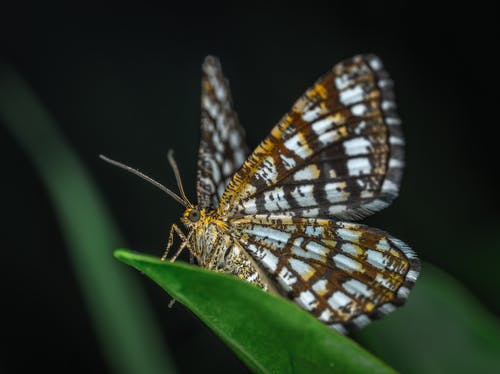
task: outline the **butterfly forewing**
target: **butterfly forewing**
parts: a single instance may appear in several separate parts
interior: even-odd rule
[[[357,219],[386,206],[397,196],[403,163],[403,140],[395,107],[391,81],[378,58],[370,55],[356,57],[338,64],[303,95],[251,155],[234,177],[222,198],[219,210],[220,215],[236,216],[250,214],[271,213],[305,217],[317,217],[347,219]]]
[[[242,165],[248,154],[248,150],[244,138],[244,132],[239,123],[237,115],[232,106],[232,101],[228,80],[223,76],[219,60],[212,56],[208,56],[202,66],[201,120],[201,137],[198,162],[198,184],[197,188],[198,198],[198,204],[203,208],[216,209],[219,204],[219,200],[235,171]]]
[[[322,321],[341,332],[346,332],[343,326],[362,327],[373,319],[390,312],[405,301],[418,275],[419,263],[411,249],[400,241],[379,230],[357,224],[321,219],[266,215],[257,215],[243,218],[233,221],[241,233],[239,240],[247,251],[254,257],[259,264],[271,274],[281,292]]]

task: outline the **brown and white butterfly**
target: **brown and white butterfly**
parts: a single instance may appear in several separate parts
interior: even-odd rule
[[[186,246],[199,265],[212,270],[231,274],[291,300],[329,326],[343,334],[353,327],[363,327],[373,319],[389,313],[405,302],[418,276],[420,265],[415,253],[403,242],[382,231],[352,222],[388,206],[397,195],[403,168],[403,138],[392,89],[393,84],[378,57],[371,55],[360,55],[335,65],[296,101],[292,108],[271,131],[270,135],[248,156],[243,130],[234,111],[228,82],[224,77],[218,60],[210,55],[203,63],[201,109],[201,140],[198,163],[197,204],[192,204],[184,194],[175,162],[170,152],[169,159],[175,172],[181,193],[180,197],[137,171],[111,160],[106,160],[150,180],[186,207],[181,220],[187,230],[187,235],[175,224],[171,227],[165,259],[173,242],[174,232],[183,240],[172,261]]]

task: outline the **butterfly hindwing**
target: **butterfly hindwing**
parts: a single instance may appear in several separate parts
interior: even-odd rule
[[[369,55],[355,57],[338,64],[311,87],[273,129],[270,134],[255,150],[236,174],[223,195],[219,209],[220,215],[235,216],[266,213],[283,214],[292,216],[346,219],[357,219],[388,205],[397,196],[403,164],[403,140],[400,128],[400,121],[396,114],[392,83],[377,57]]]
[[[223,76],[219,60],[212,56],[208,56],[203,63],[202,68],[201,123],[201,137],[198,161],[198,185],[197,189],[199,206],[203,208],[217,209],[220,198],[235,171],[242,165],[248,154],[248,150],[244,138],[244,131],[239,123],[237,115],[233,109],[231,95],[228,80]]]
[[[413,251],[402,242],[379,230],[362,225],[323,219],[289,217],[289,216],[256,215],[243,217],[234,222],[242,234],[239,240],[244,247],[269,274],[283,294],[328,325],[341,332],[346,333],[345,327],[362,327],[372,320],[388,313],[405,302],[411,288],[418,277],[420,265]]]

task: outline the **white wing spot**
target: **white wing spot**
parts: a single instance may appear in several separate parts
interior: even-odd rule
[[[358,242],[361,235],[361,233],[359,232],[344,228],[341,228],[336,230],[337,236],[338,234],[342,240],[346,241],[355,243]]]
[[[321,226],[308,225],[305,230],[305,234],[309,236],[321,236],[323,233],[323,227]]]
[[[378,273],[377,274],[375,280],[376,282],[389,289],[393,291],[395,287],[394,286],[390,281],[389,279],[385,278],[382,274]]]
[[[369,153],[371,145],[370,141],[365,138],[361,137],[344,141],[343,145],[345,150],[345,153],[352,156],[361,154],[365,154]]]
[[[303,237],[299,237],[294,240],[293,246],[299,247],[300,248],[302,243],[304,239]]]
[[[328,210],[329,214],[333,215],[338,214],[344,212],[347,208],[347,206],[345,205],[331,205]]]
[[[295,301],[308,311],[315,309],[318,303],[318,301],[313,294],[309,291],[304,291],[300,293],[299,297],[295,298]]]
[[[319,318],[321,321],[326,322],[330,321],[331,316],[332,318],[332,313],[329,309],[325,309],[320,315]]]
[[[228,176],[232,173],[233,169],[232,164],[229,160],[225,160],[223,164],[223,174],[227,176]]]
[[[312,185],[303,185],[295,187],[293,190],[290,191],[291,196],[295,199],[299,206],[306,206],[304,207],[317,205],[317,203],[313,195],[313,190],[314,186]]]
[[[216,183],[219,183],[221,180],[221,175],[219,167],[215,160],[211,159],[206,159],[209,161],[213,179]]]
[[[349,105],[363,100],[364,92],[361,86],[358,85],[349,89],[340,92],[339,97],[340,102],[344,105]]]
[[[393,158],[392,157],[389,161],[389,167],[392,168],[402,168],[404,166],[403,162],[397,159]]]
[[[317,217],[319,214],[319,208],[309,208],[311,209],[306,209],[302,211],[301,215],[304,217]]]
[[[408,298],[410,290],[406,287],[402,286],[403,287],[400,287],[397,293],[397,296],[404,299]]]
[[[356,297],[362,296],[368,298],[372,296],[373,295],[373,291],[366,285],[355,279],[350,279],[342,284],[343,288],[349,293],[355,296]]]
[[[344,307],[353,301],[347,295],[340,291],[335,291],[332,295],[328,300],[329,305],[334,309],[336,310]]]
[[[396,105],[394,101],[384,100],[381,105],[382,110],[396,109]]]
[[[217,189],[218,195],[221,196],[222,196],[224,192],[226,187],[225,183],[221,184],[220,183]]]
[[[290,206],[285,196],[285,193],[282,187],[279,187],[269,191],[264,192],[264,203],[266,211],[286,210],[290,210]]]
[[[270,251],[266,250],[264,251],[264,255],[261,259],[261,262],[269,271],[274,272],[276,271],[278,262],[279,261],[278,257],[273,254]]]
[[[336,324],[331,324],[330,327],[334,330],[341,334],[346,335],[348,332],[346,328],[341,324],[339,323],[334,323]]]
[[[348,272],[359,272],[362,270],[362,266],[359,262],[352,259],[342,254],[338,254],[332,257],[336,266],[341,269]]]
[[[257,237],[265,237],[269,238],[286,243],[291,238],[291,234],[286,232],[268,227],[256,225],[249,228],[245,228],[244,231]]]
[[[293,178],[295,181],[306,180],[313,180],[318,178],[320,174],[320,170],[318,168],[315,164],[311,164],[298,171],[294,173]]]
[[[350,193],[346,191],[346,182],[338,182],[334,183],[328,183],[324,186],[324,190],[326,195],[327,200],[332,203],[336,203],[341,202],[347,200],[350,194]]]
[[[280,154],[280,157],[282,161],[283,166],[288,170],[292,169],[296,166],[296,162],[293,158],[285,156],[286,155]]]
[[[299,132],[283,143],[286,148],[300,157],[304,159],[313,153],[313,152],[305,140],[303,134]]]
[[[203,95],[202,100],[202,105],[205,110],[207,110],[207,111],[212,118],[217,118],[218,114],[218,105],[214,104],[207,95]]]
[[[362,207],[370,211],[378,211],[388,206],[390,204],[382,200],[377,199],[362,205]]]
[[[366,256],[367,262],[376,267],[380,269],[384,269],[387,263],[387,258],[381,253],[377,251],[371,250],[367,250],[366,252]]]
[[[404,145],[404,140],[400,137],[391,136],[389,139],[389,143],[393,145]]]
[[[372,168],[371,166],[368,158],[352,158],[347,161],[347,165],[349,172],[349,176],[354,176],[364,174],[369,174]]]
[[[305,249],[310,251],[321,256],[321,257],[325,257],[329,252],[329,249],[326,247],[314,241],[310,241],[306,244]]]
[[[361,249],[360,247],[350,243],[345,243],[341,245],[341,250],[346,253],[357,256],[361,251]]]
[[[350,84],[351,80],[348,74],[344,74],[335,78],[335,86],[337,89],[338,90],[342,90],[348,86]]]
[[[365,129],[367,125],[366,121],[362,121],[354,128],[354,132],[356,135],[360,135]]]
[[[302,114],[302,119],[307,122],[311,122],[318,118],[321,115],[322,111],[320,106],[317,106],[312,109],[307,111]]]
[[[380,251],[388,251],[390,248],[389,244],[386,239],[387,238],[384,238],[380,239],[376,246],[376,249]]]
[[[333,118],[332,116],[328,116],[312,124],[312,128],[314,132],[318,135],[320,135],[330,128],[332,127],[333,122]]]
[[[398,185],[388,179],[386,179],[383,184],[382,187],[382,191],[387,192],[394,194],[396,194],[398,191]]]
[[[351,109],[352,114],[356,115],[357,116],[363,116],[366,112],[367,108],[366,105],[362,104],[355,104]]]
[[[401,120],[399,118],[393,117],[389,117],[385,118],[385,123],[386,121],[387,125],[396,126],[401,124]]]
[[[280,271],[279,275],[278,276],[278,281],[283,288],[284,290],[288,292],[292,290],[291,286],[297,282],[297,278],[288,268],[284,266]]]
[[[327,286],[327,282],[325,279],[321,279],[312,285],[312,289],[317,293],[320,295],[322,295],[328,292]]]
[[[407,279],[414,282],[417,280],[419,273],[417,271],[413,270],[409,270],[406,276]]]
[[[229,143],[232,148],[235,149],[239,146],[240,146],[241,140],[239,133],[235,131],[231,131],[230,135],[229,136]]]
[[[378,71],[382,69],[383,67],[383,65],[381,61],[378,57],[372,57],[368,62],[370,66],[373,70]]]
[[[380,81],[379,79],[378,86],[383,89],[385,89],[384,88],[392,86],[393,82],[389,79],[381,79]]]
[[[243,163],[245,161],[246,157],[245,153],[241,150],[237,150],[236,152],[235,150],[234,157],[235,165],[237,165],[237,167],[240,167]]]
[[[391,303],[387,303],[385,304],[384,304],[378,308],[379,311],[385,314],[388,314],[396,310],[396,307]]]
[[[244,211],[248,214],[255,214],[257,213],[257,209],[256,202],[255,198],[253,198],[248,200],[243,203],[243,207]]]
[[[301,277],[305,279],[309,279],[309,274],[310,274],[314,273],[314,269],[309,265],[305,262],[294,258],[290,258],[288,261],[290,264],[292,269],[298,273]]]
[[[362,314],[360,315],[352,320],[352,321],[358,328],[362,328],[369,324],[371,321],[369,317],[364,314]]]
[[[326,132],[322,134],[318,137],[318,141],[322,144],[325,145],[333,143],[338,140],[341,139],[341,134],[338,129],[334,129],[334,130]]]

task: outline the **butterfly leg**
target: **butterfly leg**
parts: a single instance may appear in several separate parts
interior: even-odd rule
[[[162,261],[166,261],[168,253],[173,243],[174,233],[176,233],[181,238],[182,242],[178,250],[170,260],[170,262],[174,262],[186,245],[190,251],[190,263],[192,264],[194,261],[189,240],[193,232],[192,230],[187,237],[185,235],[177,225],[173,224],[171,227],[169,234],[169,238],[167,244],[166,250],[161,258]],[[168,308],[172,308],[175,302],[173,297],[168,304]]]
[[[181,247],[181,251],[187,244],[189,249],[190,245],[187,243],[188,239],[190,236],[189,234],[187,238],[185,235],[182,231],[176,224],[172,224],[170,230],[166,248],[164,253],[161,258],[162,262],[166,260],[170,249],[173,243],[174,235],[175,232],[179,236],[182,241]],[[174,257],[177,258],[178,254]],[[177,252],[180,253],[180,251]]]
[[[185,247],[187,247],[191,252],[191,247],[189,241],[194,231],[190,231],[186,238],[183,233],[182,235],[184,236],[180,238],[183,240],[176,253],[171,257],[170,262],[174,262],[176,259],[180,254]]]

